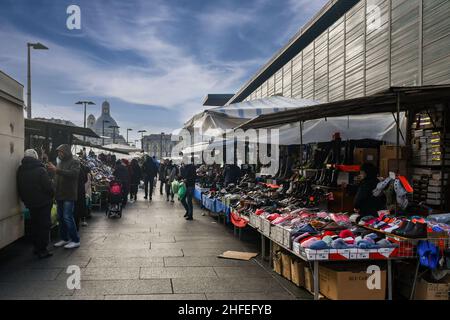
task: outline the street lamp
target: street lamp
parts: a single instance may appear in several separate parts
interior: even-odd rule
[[[133,131],[133,129],[129,128],[127,130],[127,137],[126,141],[128,145],[129,143],[128,135],[129,131]]]
[[[160,153],[160,160],[162,160],[163,156],[163,139],[165,134],[164,133],[163,131],[161,134],[161,138]]]
[[[74,104],[79,105],[84,105],[84,128],[86,128],[86,109],[87,105],[95,105],[95,103],[91,101],[79,101]],[[86,141],[86,137],[84,135],[84,141]]]
[[[28,55],[28,64],[27,85],[27,119],[31,119],[32,116],[31,111],[31,48],[32,48],[36,50],[48,50],[48,47],[47,47],[42,44],[38,42],[39,43],[27,43]]]
[[[143,134],[147,132],[147,130],[139,130],[138,133],[141,133],[141,149],[144,150],[143,138]]]
[[[108,127],[113,129],[113,144],[115,144],[116,133],[116,129],[118,129],[121,127],[115,125],[111,126]]]
[[[102,127],[102,146],[106,145],[105,144],[104,135],[105,137],[105,123],[109,123],[111,121],[105,120],[103,120]]]

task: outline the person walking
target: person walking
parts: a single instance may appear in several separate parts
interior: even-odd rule
[[[168,165],[168,160],[166,159],[163,161],[162,161],[159,167],[159,171],[158,173],[160,184],[160,195],[163,195],[164,186],[166,183],[166,169]]]
[[[182,177],[184,181],[186,188],[186,196],[185,200],[186,206],[187,211],[184,217],[188,220],[193,220],[193,197],[195,186],[195,182],[197,177],[196,173],[196,169],[192,158],[191,163],[190,163],[184,166],[181,172]]]
[[[137,201],[137,197],[138,189],[140,182],[142,178],[142,172],[138,162],[135,158],[131,162],[131,167],[130,165],[131,170],[130,189],[130,200],[134,200]]]
[[[50,178],[44,164],[38,159],[38,155],[36,151],[32,149],[27,149],[17,172],[17,181],[18,195],[30,212],[32,240],[33,238],[34,253],[41,259],[51,257],[52,253],[48,251],[48,247],[51,224],[51,210],[53,206],[54,189]]]
[[[59,225],[59,229],[61,240],[53,245],[56,247],[63,247],[67,249],[72,249],[80,246],[80,238],[78,234],[74,217],[75,202],[78,200],[78,178],[80,170],[80,162],[72,156],[70,145],[64,144],[57,147],[57,167],[51,163],[47,165],[48,170],[55,174],[56,189],[55,196],[57,202],[57,206]]]
[[[155,177],[157,176],[158,170],[156,165],[153,159],[148,156],[146,156],[142,169],[144,178],[145,195],[144,199],[148,199],[148,196],[150,196],[150,200],[152,200],[152,197],[154,186]]]
[[[121,160],[117,160],[116,162],[115,169],[113,173],[114,177],[122,184],[122,198],[123,196],[122,207],[124,208],[126,205],[128,201],[128,195],[129,191],[130,179],[129,173],[127,168],[126,168]]]
[[[178,174],[176,165],[173,164],[172,160],[170,160],[167,165],[166,170],[166,185],[165,189],[166,193],[166,199],[167,203],[169,201],[174,202],[174,192],[172,189],[172,184]]]
[[[75,211],[74,216],[77,229],[79,232],[80,224],[87,226],[86,219],[87,215],[86,194],[86,183],[88,182],[88,178],[89,168],[80,163],[80,169],[78,177],[78,187],[77,200],[75,204]]]

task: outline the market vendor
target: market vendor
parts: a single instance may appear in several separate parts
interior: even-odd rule
[[[363,178],[359,186],[356,196],[354,200],[354,206],[355,210],[361,217],[368,216],[377,216],[378,211],[386,209],[386,201],[384,195],[377,196],[376,198],[373,194],[373,190],[375,190],[379,181],[377,177],[378,170],[373,164],[369,163],[364,163],[361,167],[360,173]]]

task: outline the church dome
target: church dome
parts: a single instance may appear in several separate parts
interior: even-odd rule
[[[105,122],[104,127],[105,125],[105,133],[112,133],[113,131],[114,130],[108,127],[113,126],[117,126],[117,122],[111,117],[110,112],[110,105],[108,101],[104,101],[102,105],[102,113],[100,117],[96,120],[94,128],[94,131],[101,135],[103,130],[103,121],[107,121],[109,122]]]

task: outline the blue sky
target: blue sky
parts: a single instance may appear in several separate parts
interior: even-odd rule
[[[83,118],[81,109],[72,104],[81,99],[90,99],[98,104],[87,112],[99,116],[101,102],[105,99],[111,102],[113,116],[122,128],[136,129],[130,139],[137,139],[137,131],[143,129],[153,133],[168,132],[180,127],[189,117],[203,109],[202,102],[207,93],[234,93],[325,4],[327,0],[131,0],[93,0],[87,1],[45,0],[1,0],[0,19],[0,69],[24,84],[26,83],[26,43],[39,41],[50,47],[49,51],[32,51],[33,107],[33,116],[64,118],[82,126]],[[81,7],[82,30],[71,30],[66,29],[66,9],[71,3]]]

